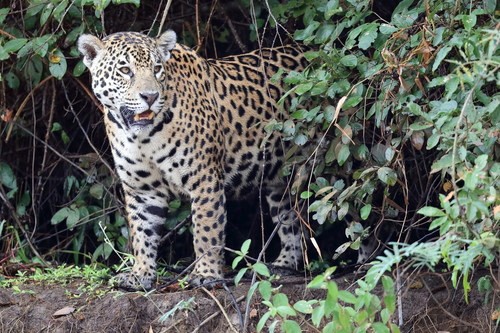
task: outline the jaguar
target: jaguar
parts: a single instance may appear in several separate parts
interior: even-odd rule
[[[275,120],[282,120],[286,113],[277,101],[283,98],[285,107],[290,104],[290,96],[286,95],[282,84],[271,78],[280,71],[302,71],[308,64],[299,47],[285,46],[261,49],[244,54],[215,59],[206,59],[190,48],[178,43],[175,32],[168,30],[155,39],[135,31],[115,33],[103,38],[87,34],[79,37],[78,48],[91,75],[92,91],[103,107],[106,133],[110,143],[116,170],[123,188],[131,248],[135,259],[131,271],[117,275],[118,286],[129,289],[151,289],[156,281],[156,262],[162,228],[168,213],[168,201],[179,198],[191,204],[193,241],[196,260],[188,281],[194,286],[216,282],[223,278],[224,251],[227,219],[226,200],[241,200],[258,191],[267,202],[272,221],[276,224],[282,250],[272,264],[276,267],[297,269],[303,259],[299,218],[292,208],[286,179],[280,173],[288,147],[279,132],[266,131],[266,125]]]

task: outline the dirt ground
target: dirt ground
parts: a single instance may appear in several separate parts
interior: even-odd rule
[[[249,285],[210,290],[204,289],[146,294],[113,290],[108,292],[88,295],[77,290],[82,281],[75,281],[69,285],[63,286],[52,284],[25,284],[16,289],[0,289],[0,332],[48,332],[52,333],[75,332],[93,333],[106,332],[188,332],[192,333],[213,332],[242,332],[242,319],[235,309],[236,303],[244,317],[246,303],[245,298]],[[492,297],[486,305],[483,296],[472,290],[468,303],[465,302],[461,291],[450,287],[448,275],[424,274],[415,278],[406,280],[401,304],[403,324],[400,332],[495,332],[495,322],[491,319],[498,315],[499,300]],[[321,297],[322,291],[305,289],[307,282],[303,277],[294,277],[281,280],[282,292],[288,295],[291,303],[299,299],[309,299]],[[253,297],[249,309],[249,324],[247,332],[254,332],[259,318],[266,312],[266,308],[258,297]],[[335,278],[340,288],[352,290],[356,276],[352,274]],[[302,320],[301,324],[304,332],[319,332],[307,320]]]

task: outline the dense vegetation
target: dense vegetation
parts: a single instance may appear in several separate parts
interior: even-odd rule
[[[221,1],[176,1],[170,7],[165,24],[162,18],[166,6],[153,1],[32,0],[11,2],[9,7],[0,8],[0,202],[1,263],[45,263],[49,261],[118,262],[117,252],[126,251],[127,234],[120,193],[101,122],[99,108],[88,87],[88,79],[74,43],[82,32],[107,33],[124,30],[146,31],[153,35],[167,26],[177,31],[182,41],[207,56],[219,56],[295,40],[312,48],[306,53],[312,64],[304,73],[283,73],[272,80],[283,79],[295,96],[288,121],[268,123],[268,131],[279,131],[299,149],[312,147],[308,161],[294,158],[293,151],[282,173],[290,174],[293,168],[308,164],[310,172],[293,184],[292,190],[309,204],[311,236],[320,245],[310,252],[309,266],[318,270],[344,259],[343,254],[348,248],[357,250],[364,238],[378,239],[384,254],[376,259],[354,295],[339,290],[328,278],[331,268],[312,282],[310,287],[328,289],[327,299],[292,305],[266,281],[256,285],[270,309],[261,322],[281,317],[286,330],[296,331],[298,314],[310,314],[313,326],[330,321],[324,331],[339,332],[364,331],[371,326],[376,332],[398,331],[389,319],[395,310],[394,282],[384,273],[440,269],[451,271],[453,283],[467,292],[474,287],[498,297],[499,232],[500,208],[499,187],[500,165],[499,24],[494,15],[495,0],[473,1],[438,0],[389,2],[361,0]],[[167,227],[171,229],[188,215],[188,208],[173,201]],[[490,271],[476,287],[470,284],[472,272],[483,266]],[[386,295],[382,300],[370,293],[381,278]],[[347,239],[331,248],[331,232],[347,234]],[[177,242],[189,242],[186,225],[176,231]],[[178,253],[174,260],[186,254],[169,244],[169,253]],[[260,264],[253,267],[261,275],[269,274]],[[247,242],[239,258],[249,250]]]

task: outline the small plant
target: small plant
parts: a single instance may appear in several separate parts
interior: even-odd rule
[[[322,274],[314,278],[307,287],[311,289],[321,289],[326,291],[326,299],[299,300],[291,306],[286,295],[279,292],[279,288],[272,288],[270,281],[261,281],[258,289],[263,299],[263,304],[267,306],[269,310],[261,317],[257,325],[257,331],[262,331],[268,321],[273,320],[268,327],[269,332],[281,331],[289,333],[302,332],[299,322],[306,320],[311,322],[314,327],[321,328],[323,332],[400,332],[399,328],[391,320],[396,308],[396,297],[394,291],[394,283],[390,277],[382,276],[383,296],[381,297],[372,292],[378,282],[374,280],[369,283],[363,280],[358,280],[357,287],[353,293],[346,290],[339,290],[337,284],[329,278],[336,268],[332,267],[328,269]]]
[[[105,281],[110,278],[110,269],[101,267],[97,265],[76,266],[72,265],[67,266],[63,264],[57,267],[35,268],[33,274],[27,274],[27,272],[19,271],[16,277],[7,279],[0,280],[0,287],[5,288],[11,288],[15,291],[21,292],[21,290],[28,293],[33,293],[29,290],[20,288],[24,285],[43,282],[46,283],[53,283],[64,286],[79,281],[77,290],[81,293],[96,296],[101,296],[107,292]],[[80,295],[72,294],[73,297]]]
[[[232,266],[234,270],[243,259],[246,263],[246,267],[240,269],[235,278],[235,284],[238,285],[241,279],[248,271],[252,271],[261,276],[267,278],[271,277],[270,271],[264,263],[259,261],[252,264],[247,258],[248,252],[251,244],[251,240],[249,239],[242,244],[241,249],[234,252],[237,256],[233,259]]]
[[[160,323],[164,323],[166,321],[176,313],[180,311],[185,311],[187,310],[192,311],[195,301],[195,296],[191,297],[187,300],[182,300],[178,302],[175,306],[165,313],[158,319]]]

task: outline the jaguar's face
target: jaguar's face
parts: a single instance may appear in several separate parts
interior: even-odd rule
[[[130,32],[113,34],[101,40],[96,37],[89,35],[82,35],[78,42],[79,50],[84,56],[84,62],[91,72],[92,78],[92,86],[94,93],[99,100],[116,119],[120,119],[122,123],[128,127],[143,127],[152,124],[155,118],[163,109],[165,103],[166,75],[164,64],[170,57],[170,52],[175,45],[175,32],[167,31],[157,40],[138,33]]]

